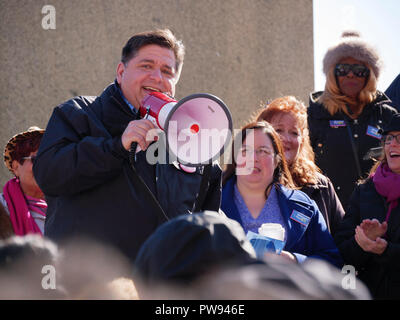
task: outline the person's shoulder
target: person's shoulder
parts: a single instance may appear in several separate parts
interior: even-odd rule
[[[381,106],[384,112],[388,112],[393,114],[398,112],[397,111],[391,104],[392,103],[389,97],[384,93],[380,91],[377,91],[375,100],[374,100],[372,104],[375,105]]]
[[[300,190],[290,189],[280,185],[278,189],[278,197],[282,202],[282,196],[285,203],[287,207],[290,211],[294,210],[303,213],[311,218],[315,217],[319,210],[317,205],[315,201],[310,198],[306,193]]]
[[[104,89],[102,93],[98,96],[84,95],[79,95],[72,98],[62,103],[55,108],[59,112],[68,114],[86,114],[91,112],[88,110],[97,110],[97,106],[98,107],[102,108],[103,105],[109,105],[112,103],[110,99],[115,96],[117,91],[116,84],[112,83]]]
[[[315,92],[311,92],[309,97],[309,101],[310,105],[311,107],[311,105],[320,104],[319,100],[324,92],[322,91],[313,91]]]
[[[328,188],[331,183],[331,180],[326,176],[319,172],[316,172],[316,176],[317,182],[316,184],[318,188]]]
[[[97,96],[76,96],[64,102],[57,106],[57,108],[63,111],[81,110],[90,105],[96,100]]]
[[[317,171],[315,174],[315,182],[311,183],[308,183],[301,188],[301,191],[305,192],[307,195],[311,195],[315,190],[320,191],[328,189],[331,183],[330,179],[321,173]]]
[[[373,181],[373,177],[369,176],[367,178],[357,181],[352,193],[352,197],[358,197],[362,194],[370,194],[371,191],[375,191],[375,186]]]
[[[322,119],[331,118],[331,116],[320,100],[321,95],[322,97],[323,91],[317,91],[319,92],[314,92],[310,94],[309,101],[309,105],[307,109],[307,113],[309,118],[314,119]]]
[[[357,186],[356,184],[356,189],[365,190],[373,188],[375,188],[374,185],[373,178],[370,176],[369,175],[366,179],[358,181]]]
[[[290,189],[282,185],[278,185],[278,189],[281,195],[282,195],[289,201],[300,203],[304,205],[310,206],[311,205],[313,206],[315,203],[306,193],[300,190],[292,189]]]

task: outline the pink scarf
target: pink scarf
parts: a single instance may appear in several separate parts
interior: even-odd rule
[[[391,171],[387,164],[380,164],[373,176],[373,181],[376,189],[379,194],[386,198],[386,199],[389,204],[389,208],[386,216],[385,221],[388,222],[390,215],[392,211],[398,204],[400,196],[400,175],[395,173]]]
[[[30,212],[30,210],[38,213],[45,216],[47,205],[45,201],[40,199],[29,197],[29,207],[28,202],[24,195],[20,186],[19,180],[17,178],[13,178],[7,182],[3,189],[4,197],[7,203],[8,208],[10,213],[10,219],[12,223],[15,234],[21,236],[25,235],[29,233],[35,233],[42,234]]]

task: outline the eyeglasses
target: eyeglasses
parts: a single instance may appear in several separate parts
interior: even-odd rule
[[[246,156],[248,154],[250,155],[255,153],[258,157],[265,157],[270,156],[274,154],[270,149],[263,147],[261,147],[255,150],[251,148],[247,147],[242,147],[241,149],[240,147],[240,151],[242,155],[242,156]]]
[[[21,160],[30,160],[32,163],[33,164],[36,159],[37,156],[35,155],[32,156],[22,157]]]
[[[365,78],[369,76],[370,70],[366,67],[362,65],[354,64],[337,64],[335,68],[335,75],[338,76],[345,76],[351,71],[357,77],[361,77]]]
[[[394,138],[399,145],[400,143],[400,134],[396,135],[392,135],[391,134],[383,136],[383,140],[384,144],[390,144],[393,140]]]

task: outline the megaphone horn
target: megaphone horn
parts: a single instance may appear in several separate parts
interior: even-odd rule
[[[193,94],[178,101],[160,92],[152,92],[143,99],[142,104],[139,111],[142,116],[147,115],[147,118],[166,133],[168,150],[181,164],[189,166],[201,166],[210,163],[218,158],[226,148],[230,141],[232,134],[232,118],[229,110],[222,100],[215,96],[207,93],[203,93]]]

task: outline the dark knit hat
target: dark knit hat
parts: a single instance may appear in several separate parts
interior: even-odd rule
[[[181,215],[160,226],[146,241],[142,246],[135,261],[136,272],[144,283],[150,284],[161,281],[183,283],[188,283],[203,275],[214,268],[221,265],[244,265],[258,262],[253,247],[247,239],[243,230],[238,222],[229,218],[222,214],[212,211],[205,211],[200,213]]]
[[[362,39],[359,33],[355,31],[346,31],[342,33],[341,41],[335,45],[329,48],[323,60],[323,72],[327,75],[331,67],[337,64],[341,59],[349,57],[356,59],[368,64],[372,69],[377,79],[378,79],[381,69],[381,60],[376,49],[364,41]]]
[[[388,125],[384,127],[383,134],[385,135],[392,131],[400,131],[400,114],[395,114],[392,118]]]

